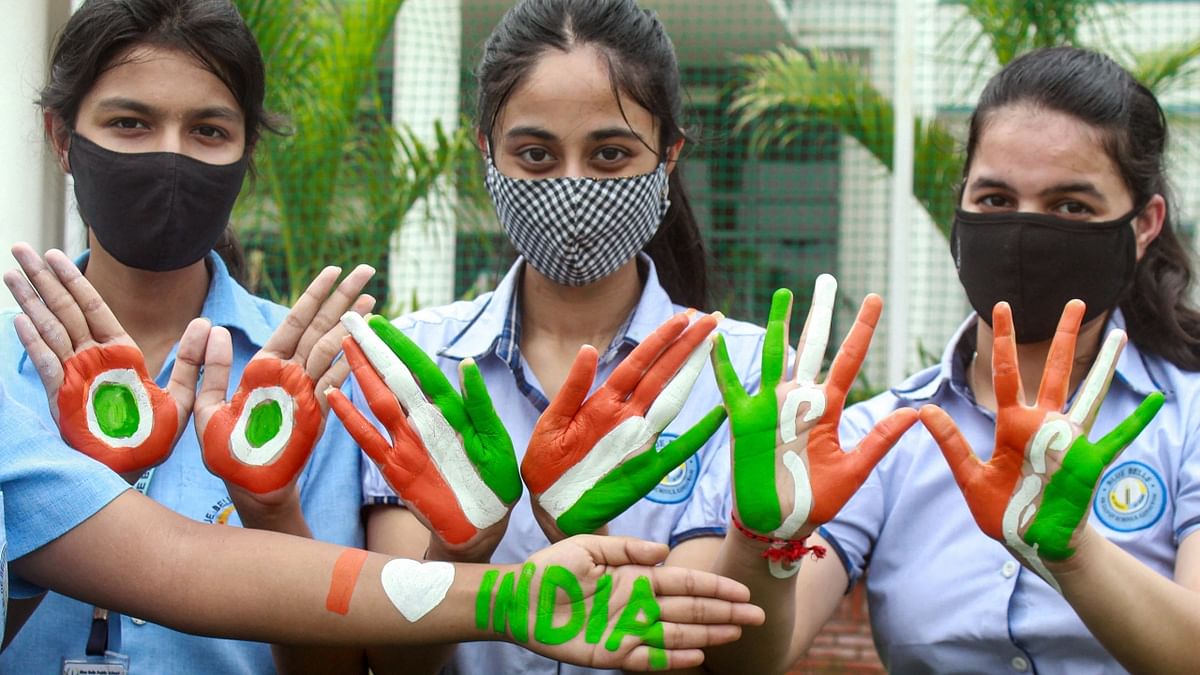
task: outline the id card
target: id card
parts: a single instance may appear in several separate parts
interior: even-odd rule
[[[87,656],[75,659],[64,659],[63,664],[62,675],[127,675],[129,668],[129,656],[113,652],[109,652],[102,656]]]

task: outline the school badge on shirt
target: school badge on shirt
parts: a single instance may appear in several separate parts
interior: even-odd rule
[[[1111,468],[1101,479],[1094,503],[1094,511],[1099,521],[1114,531],[1127,532],[1145,529],[1157,522],[1165,512],[1166,502],[1166,493],[1164,481],[1153,468],[1139,461],[1128,461]]]
[[[700,472],[700,463],[698,455],[692,455],[682,464],[665,476],[660,482],[645,498],[650,501],[662,504],[676,504],[685,501],[692,493],[699,478]],[[677,438],[678,434],[664,433],[658,437],[655,450],[660,451],[668,444]]]

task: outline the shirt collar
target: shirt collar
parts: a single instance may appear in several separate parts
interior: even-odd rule
[[[520,336],[518,292],[524,263],[524,257],[519,257],[470,322],[439,354],[452,359],[481,358],[491,353],[504,352],[498,356],[508,361]],[[614,358],[623,345],[636,346],[674,313],[675,309],[667,293],[659,281],[653,260],[644,253],[638,253],[638,264],[645,272],[643,288],[637,304],[607,350],[601,357],[602,363]]]
[[[938,364],[912,376],[890,391],[900,399],[910,403],[920,403],[933,399],[948,385],[960,391],[967,391],[964,358],[974,353],[975,330],[979,316],[973,312],[959,327],[949,342]],[[1131,342],[1127,342],[1118,360],[1115,379],[1143,397],[1155,391],[1161,391],[1169,397],[1172,393],[1167,386],[1167,378],[1156,374],[1157,361],[1142,352]],[[1113,329],[1125,329],[1125,322],[1120,308],[1112,310],[1103,334]]]
[[[206,255],[206,263],[211,275],[208,291],[200,315],[208,319],[215,325],[241,331],[257,348],[265,345],[274,331],[274,327],[260,309],[259,304],[265,302],[250,293],[232,278],[224,261],[214,250]],[[90,251],[85,251],[75,260],[77,267],[84,269],[90,256]]]

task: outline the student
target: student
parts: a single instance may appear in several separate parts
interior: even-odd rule
[[[442,595],[426,605],[428,612],[418,617],[398,597],[409,591],[392,568],[415,578],[410,562],[287,535],[238,528],[212,527],[183,517],[142,496],[112,471],[66,446],[0,387],[0,429],[8,443],[0,474],[4,526],[0,526],[0,573],[6,581],[0,611],[0,629],[11,639],[44,587],[188,632],[255,640],[333,644],[419,643],[450,639],[519,640],[512,634],[478,629],[474,612],[481,580],[489,573],[513,573],[518,566],[445,565],[441,570]],[[594,611],[599,579],[608,574],[613,580],[605,628],[614,630],[625,607],[635,601],[631,581],[640,576],[650,580],[660,614],[664,650],[651,649],[640,636],[625,637],[617,650],[597,649],[580,636],[554,646],[533,642],[529,645],[560,660],[644,670],[663,657],[670,664],[699,662],[703,645],[737,638],[738,624],[762,620],[761,612],[743,602],[749,595],[743,586],[711,575],[655,565],[666,553],[665,547],[625,538],[575,537],[531,557],[539,602],[526,604],[527,622],[536,624],[543,583],[557,566],[579,581],[580,601]],[[554,611],[571,611],[569,594],[555,593]],[[3,552],[12,557],[11,604]]]
[[[40,101],[50,141],[64,168],[72,174],[91,250],[76,262],[111,312],[101,326],[87,323],[78,312],[43,306],[37,295],[69,297],[54,286],[69,278],[71,264],[59,254],[48,256],[49,266],[27,247],[15,251],[34,288],[12,273],[5,278],[28,317],[6,315],[0,329],[0,375],[13,398],[31,403],[47,426],[62,421],[60,409],[84,358],[103,365],[120,347],[147,370],[141,388],[163,387],[177,414],[162,414],[178,441],[162,449],[157,467],[141,476],[139,486],[149,497],[194,520],[277,530],[353,547],[363,543],[358,502],[361,486],[356,448],[336,423],[313,449],[306,469],[268,485],[213,476],[205,465],[221,459],[222,449],[200,444],[199,433],[222,418],[227,381],[245,386],[252,356],[258,369],[274,365],[300,372],[298,393],[309,399],[317,438],[325,416],[310,400],[326,386],[312,384],[328,374],[340,338],[337,317],[346,309],[368,310],[372,299],[358,295],[372,270],[360,267],[335,287],[337,270],[326,270],[312,285],[297,314],[301,325],[285,324],[287,309],[252,296],[236,282],[222,253],[232,254],[228,218],[260,134],[266,129],[263,60],[252,35],[229,0],[89,0],[71,17],[57,41]],[[134,672],[263,672],[272,669],[272,649],[266,645],[190,636],[130,616],[120,616],[121,635]],[[0,661],[4,672],[50,672],[84,651],[93,617],[92,606],[52,593]],[[200,356],[184,329],[200,315],[228,332],[225,369],[205,385],[214,395],[192,407]],[[309,671],[326,665],[342,673],[361,667],[361,654],[313,654],[291,647],[277,651],[281,668],[297,662]],[[79,409],[68,412],[63,435],[81,431]],[[293,470],[303,466],[305,455],[288,452]]]
[[[486,164],[487,182],[501,222],[520,256],[495,290],[471,301],[421,311],[396,319],[393,324],[432,358],[451,381],[476,366],[520,462],[535,433],[543,433],[548,407],[578,396],[576,423],[598,408],[600,395],[581,400],[593,385],[602,392],[624,365],[641,373],[634,349],[664,354],[693,339],[678,312],[707,305],[706,258],[677,164],[685,143],[680,76],[671,42],[657,18],[630,0],[537,0],[518,3],[506,13],[488,39],[478,69],[478,141]],[[664,479],[636,494],[631,507],[594,530],[679,545],[696,538],[724,535],[729,518],[727,433],[716,429],[722,400],[705,365],[695,385],[656,443],[660,449],[693,429],[711,425],[710,436],[693,456],[669,466]],[[428,514],[406,509],[375,466],[367,465],[363,479],[369,549],[432,560],[517,561],[562,536],[561,523],[527,494],[506,503],[511,512],[463,544],[430,535]],[[452,673],[576,672],[535,654],[493,643],[458,644],[449,667]],[[723,319],[717,327],[736,356],[736,370],[749,387],[755,384],[762,329]],[[371,656],[375,672],[434,672],[450,654],[425,651]],[[549,462],[537,460],[521,465],[526,480]],[[712,331],[715,319],[700,317],[690,331]],[[615,403],[612,410],[593,419],[629,413]]]
[[[794,637],[788,658],[799,656],[831,614],[844,588],[866,572],[874,637],[884,663],[892,672],[1191,672],[1200,660],[1200,535],[1200,457],[1196,453],[1200,317],[1189,298],[1193,269],[1177,233],[1165,170],[1167,129],[1162,109],[1151,92],[1105,55],[1074,48],[1036,50],[1013,60],[986,85],[971,121],[960,206],[950,243],[961,281],[975,311],[948,344],[941,363],[846,413],[843,438],[860,438],[875,420],[896,409],[925,407],[920,416],[935,436],[915,430],[905,435],[821,536],[837,555],[804,566],[798,574]],[[1045,541],[1031,554],[1027,539],[1038,518],[1016,520],[1022,538],[997,541],[999,526],[987,516],[982,491],[997,490],[1000,510],[1019,503],[1003,480],[1029,482],[1000,468],[1015,455],[1025,474],[1039,471],[1033,455],[1021,458],[1031,433],[1051,423],[1068,396],[1096,400],[1096,391],[1079,383],[1093,367],[1103,376],[1112,353],[1101,348],[1110,329],[1127,330],[1129,343],[1120,355],[1107,397],[1095,418],[1093,442],[1146,411],[1138,405],[1157,390],[1166,395],[1161,411],[1119,457],[1099,459],[1082,486],[1083,501],[1066,527],[1070,543],[1056,550]],[[1051,474],[1071,460],[1056,451],[1047,454]],[[1032,482],[1044,511],[1046,502],[1044,478]],[[1003,458],[982,471],[970,451],[983,460]],[[1025,392],[1019,401],[1013,379],[1019,373]],[[1072,438],[1088,425],[1076,423],[1066,437]]]

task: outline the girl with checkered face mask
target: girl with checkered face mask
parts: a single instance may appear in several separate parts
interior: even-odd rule
[[[711,334],[723,334],[742,382],[756,387],[762,328],[689,310],[707,306],[706,256],[677,164],[685,143],[680,75],[672,44],[656,16],[630,0],[524,0],[508,11],[490,36],[477,69],[478,139],[497,216],[519,256],[495,290],[474,299],[350,330],[368,346],[383,337],[394,350],[365,348],[354,373],[374,382],[370,399],[358,391],[339,413],[374,461],[364,476],[369,548],[397,555],[449,561],[516,560],[565,536],[585,532],[632,536],[668,544],[681,553],[701,540],[720,541],[729,521],[729,436],[708,355]],[[510,645],[476,642],[371,660],[375,672],[435,672],[446,662],[455,673],[587,673]],[[390,437],[356,422],[356,413],[389,398],[384,372],[401,373],[397,359],[410,369],[425,393],[394,390],[414,433],[389,428]],[[394,457],[416,441],[448,487],[437,497],[420,494],[431,482],[409,476]],[[460,415],[461,406],[479,405],[481,382],[494,415]],[[673,552],[669,563],[708,569],[708,557],[693,564]],[[462,373],[462,403],[448,395]],[[439,448],[466,460],[439,459]]]

